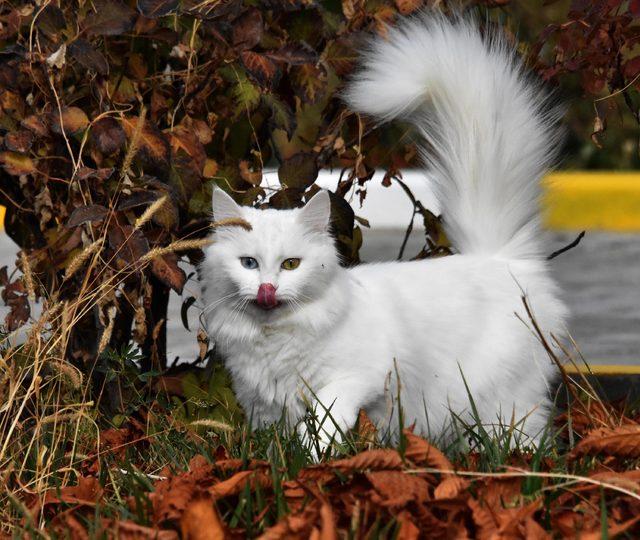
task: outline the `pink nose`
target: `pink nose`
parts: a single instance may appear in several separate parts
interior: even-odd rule
[[[256,299],[256,303],[263,309],[271,309],[277,306],[278,302],[276,298],[276,287],[270,283],[262,283],[259,287]]]

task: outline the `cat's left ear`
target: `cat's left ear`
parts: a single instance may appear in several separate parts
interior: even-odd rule
[[[329,194],[326,190],[321,190],[301,209],[299,216],[301,222],[311,230],[318,232],[326,232],[329,226],[331,211],[331,204]]]
[[[227,219],[238,218],[242,218],[242,208],[225,191],[218,187],[214,187],[212,197],[213,220],[220,221]]]

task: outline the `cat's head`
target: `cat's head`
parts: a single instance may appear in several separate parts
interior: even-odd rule
[[[260,321],[271,321],[298,311],[324,294],[334,278],[339,265],[339,258],[329,231],[330,203],[328,192],[320,191],[301,209],[282,210],[268,209],[263,210],[240,206],[221,189],[215,189],[213,195],[213,217],[216,222],[239,218],[249,223],[251,230],[237,226],[224,226],[216,229],[213,244],[207,249],[204,278],[206,282],[208,304],[204,310],[231,309]]]

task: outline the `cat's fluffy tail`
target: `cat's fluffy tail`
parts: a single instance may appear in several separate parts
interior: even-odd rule
[[[558,110],[548,106],[547,93],[526,74],[512,47],[499,32],[483,36],[473,20],[459,18],[451,20],[439,15],[427,14],[403,20],[384,37],[373,39],[363,53],[361,70],[354,76],[345,93],[345,99],[352,109],[371,115],[383,121],[398,117],[412,122],[424,136],[423,154],[435,184],[436,195],[441,205],[447,233],[457,251],[468,254],[493,254],[510,258],[537,258],[541,256],[538,207],[540,178],[553,162],[559,142],[557,124]]]

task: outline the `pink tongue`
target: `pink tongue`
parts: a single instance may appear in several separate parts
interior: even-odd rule
[[[270,309],[277,306],[278,303],[276,297],[276,288],[272,284],[268,283],[264,283],[260,285],[257,295],[256,301],[259,306],[265,309]]]

